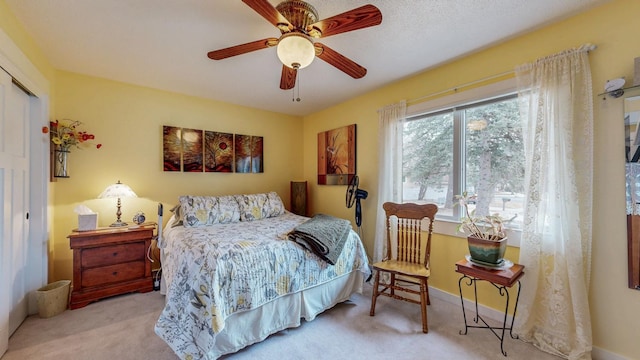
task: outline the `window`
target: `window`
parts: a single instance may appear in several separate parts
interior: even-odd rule
[[[517,99],[517,95],[513,94],[449,107],[409,117],[404,124],[403,143],[403,201],[421,203],[433,202],[439,205],[438,220],[460,220],[462,208],[455,205],[455,196],[465,191],[473,196],[472,208],[479,215],[499,213],[504,219],[512,219],[507,226],[511,228],[521,228],[524,199],[524,151]]]

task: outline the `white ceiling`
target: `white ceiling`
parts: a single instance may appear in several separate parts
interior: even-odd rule
[[[89,75],[293,115],[305,115],[321,110],[377,88],[512,37],[585,10],[609,0],[310,0],[321,20],[369,3],[378,7],[384,16],[381,25],[324,38],[320,41],[368,69],[367,76],[355,80],[318,58],[308,67],[298,72],[300,102],[292,101],[292,92],[279,89],[281,67],[273,47],[218,61],[210,60],[205,54],[209,51],[270,37],[279,37],[281,32],[240,0],[4,0],[23,24],[55,68]],[[275,6],[278,0],[268,0]]]

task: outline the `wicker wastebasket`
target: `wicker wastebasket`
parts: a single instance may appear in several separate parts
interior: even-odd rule
[[[39,316],[43,318],[47,318],[55,316],[63,312],[67,309],[69,298],[69,293],[71,281],[69,280],[61,280],[49,284],[37,290],[37,297]]]

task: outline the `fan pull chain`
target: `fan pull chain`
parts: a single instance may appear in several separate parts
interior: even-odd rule
[[[300,96],[300,81],[301,75],[299,70],[296,78],[297,84],[297,96],[296,101],[299,102],[301,101]]]
[[[292,102],[295,101],[299,102],[301,101],[300,94],[300,71],[297,71],[296,82],[293,89],[292,90]],[[295,94],[296,87],[298,90],[298,95],[296,99]]]

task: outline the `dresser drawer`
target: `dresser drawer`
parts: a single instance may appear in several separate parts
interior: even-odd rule
[[[154,236],[155,224],[144,224],[138,227],[100,228],[93,231],[73,232],[69,235],[69,245],[73,252],[73,290],[70,297],[70,309],[82,308],[92,302],[112,296],[134,292],[148,292],[153,290],[153,283],[151,269],[151,263],[147,257],[147,252],[150,248]]]
[[[145,261],[143,260],[95,268],[92,268],[82,271],[82,279],[81,284],[83,288],[121,282],[136,279],[143,278],[145,274]]]
[[[117,264],[139,260],[144,260],[145,256],[145,242],[136,242],[138,243],[125,244],[101,247],[84,249],[82,255],[82,268],[94,267],[98,267]]]

